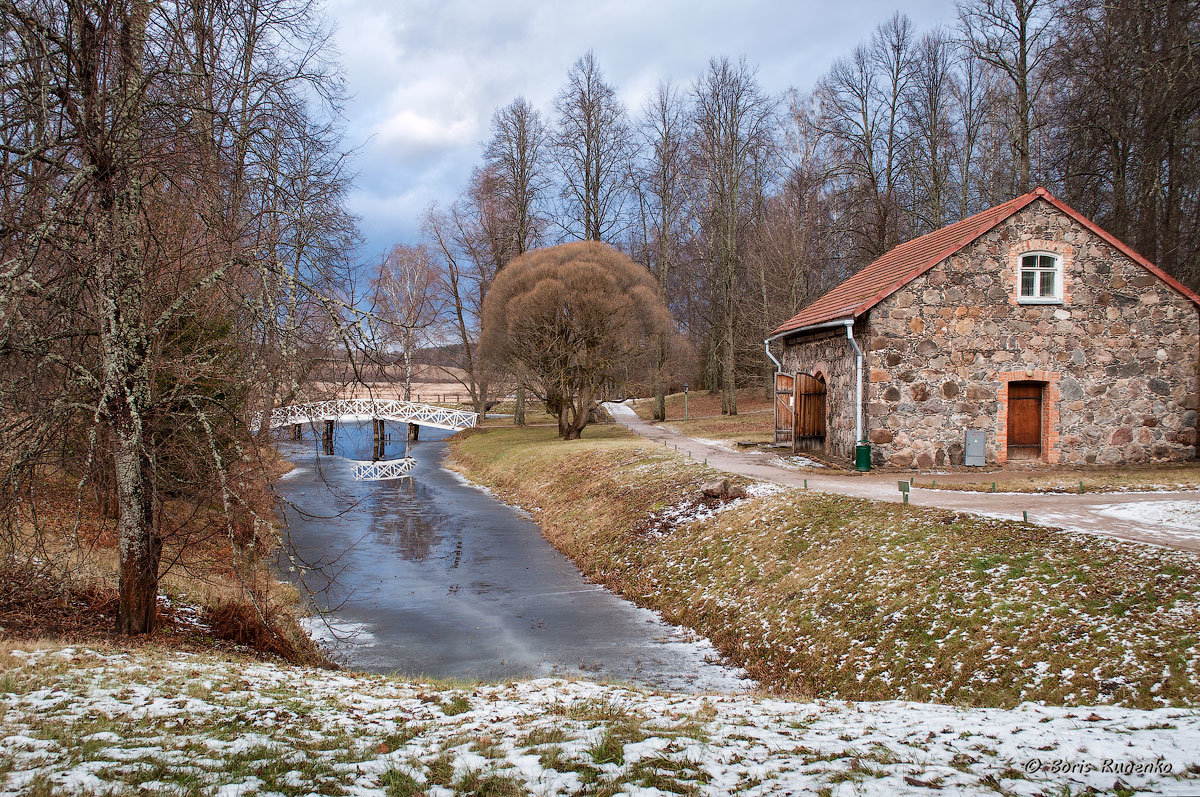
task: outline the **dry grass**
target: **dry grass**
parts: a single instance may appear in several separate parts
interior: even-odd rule
[[[663,425],[689,437],[720,441],[745,442],[761,444],[774,442],[774,413],[758,411],[751,413],[740,413],[736,416],[722,416],[684,421],[668,421]]]
[[[218,508],[174,502],[166,503],[162,516],[165,539],[156,643],[176,648],[238,650],[282,658],[293,663],[324,664],[326,660],[297,622],[300,597],[293,585],[278,581],[267,561],[279,540],[270,528],[253,522],[247,513],[236,517],[230,530]],[[24,505],[23,537],[14,540],[9,555],[0,554],[0,638],[34,640],[43,637],[74,643],[144,645],[147,640],[130,640],[115,636],[118,559],[115,519],[105,515],[92,493],[78,494],[69,476],[47,471]],[[264,449],[252,475],[244,474],[240,492],[261,517],[273,518],[273,497],[265,482],[293,467],[270,448]],[[37,533],[28,518],[37,516]]]
[[[691,460],[649,445],[621,429],[606,426],[582,441],[559,443],[548,430],[488,430],[461,436],[451,447],[454,466],[532,512],[551,542],[577,562],[586,575],[710,638],[728,657],[766,684],[810,697],[934,700],[973,705],[1013,705],[1029,699],[1071,705],[1116,702],[1139,706],[1200,703],[1200,560],[1193,555],[937,510],[798,491],[751,499],[707,520],[679,524],[653,522],[671,508],[693,501],[700,483],[716,474]]]
[[[994,490],[1001,492],[1054,493],[1074,493],[1083,492],[1122,492],[1200,489],[1200,462],[1179,464],[1160,464],[1140,466],[1108,467],[1072,467],[1066,466],[1028,471],[1002,471],[981,473],[917,476],[917,484],[928,487],[935,480],[939,489],[986,492]]]
[[[737,397],[739,414],[733,416],[721,415],[720,394],[713,395],[705,391],[688,393],[687,410],[688,420],[684,420],[684,398],[682,393],[668,395],[666,399],[667,417],[665,425],[687,436],[709,440],[762,443],[772,442],[774,418],[772,400],[761,388],[739,390]],[[630,406],[643,420],[652,420],[653,398],[643,398],[632,401]]]
[[[486,426],[509,427],[513,426],[513,415],[515,408],[515,402],[510,399],[499,402],[490,409],[487,416],[482,425]],[[546,412],[542,402],[531,397],[526,400],[526,425],[557,425],[557,417]]]
[[[722,415],[721,398],[719,393],[713,394],[705,390],[700,391],[690,391],[687,395],[687,409],[689,418],[698,418]],[[745,388],[737,391],[737,407],[740,413],[749,413],[773,410],[773,397],[761,388]],[[666,395],[667,421],[683,420],[684,415],[684,393],[675,393]],[[631,402],[631,406],[638,415],[645,420],[653,420],[653,397],[636,399]]]

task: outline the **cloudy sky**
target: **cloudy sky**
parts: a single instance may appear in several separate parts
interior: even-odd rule
[[[712,56],[748,57],[766,91],[780,94],[792,86],[807,91],[833,60],[869,36],[874,27],[899,8],[921,29],[954,22],[954,0],[909,0],[902,8],[893,0],[724,0],[504,0],[331,0],[327,7],[352,97],[346,108],[346,144],[358,149],[358,176],[351,206],[361,218],[366,239],[360,258],[369,263],[394,243],[415,241],[421,213],[433,201],[445,205],[454,199],[476,164],[493,110],[522,94],[546,113],[571,64],[590,48],[629,109],[637,109],[660,78],[688,85]]]

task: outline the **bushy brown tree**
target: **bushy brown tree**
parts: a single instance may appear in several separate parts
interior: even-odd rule
[[[498,368],[522,371],[535,392],[558,417],[560,437],[577,440],[588,422],[593,403],[630,371],[630,366],[644,362],[652,368],[653,341],[670,331],[671,318],[649,273],[613,248],[599,242],[583,241],[532,251],[513,260],[497,275],[483,304],[482,355]]]

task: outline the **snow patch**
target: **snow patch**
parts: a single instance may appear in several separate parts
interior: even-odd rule
[[[372,646],[377,639],[369,630],[370,625],[329,617],[312,616],[300,618],[299,622],[311,639],[327,649],[335,651],[342,651],[362,646]]]
[[[1115,518],[1151,524],[1171,526],[1200,532],[1200,501],[1177,500],[1112,504],[1097,506],[1095,510]]]

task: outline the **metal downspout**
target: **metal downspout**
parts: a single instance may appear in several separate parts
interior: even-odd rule
[[[863,353],[853,335],[853,329],[854,319],[848,319],[844,321],[847,338],[856,353],[856,404],[855,427],[855,445],[863,443],[862,416],[863,390]]]
[[[778,335],[764,339],[764,345],[766,354],[771,361],[775,364],[777,374],[782,373],[782,364],[773,354],[770,347],[770,342],[783,335]]]

